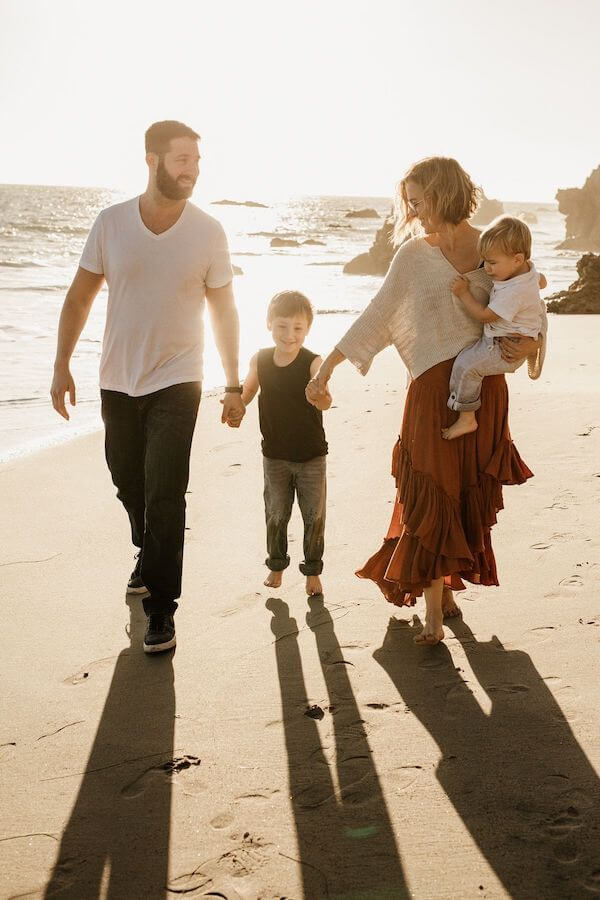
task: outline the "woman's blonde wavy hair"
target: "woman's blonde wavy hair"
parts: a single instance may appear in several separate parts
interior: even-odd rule
[[[482,193],[455,159],[444,157],[428,157],[414,164],[406,173],[397,186],[394,203],[395,211],[395,222],[394,233],[395,243],[400,243],[416,230],[417,213],[409,206],[406,188],[407,181],[413,181],[423,189],[424,197],[430,211],[445,223],[455,225],[471,217],[478,207]]]

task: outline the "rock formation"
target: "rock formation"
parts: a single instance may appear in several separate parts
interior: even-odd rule
[[[367,209],[353,210],[348,211],[345,215],[346,218],[381,218],[377,211],[371,208],[365,208]]]
[[[393,240],[394,220],[393,214],[389,215],[376,233],[374,241],[368,252],[360,254],[345,265],[342,271],[347,274],[366,275],[385,275],[396,250]]]
[[[270,245],[272,247],[298,247],[301,245],[297,240],[275,237],[271,240]]]
[[[303,245],[326,246],[325,242],[319,240],[313,239],[307,239],[303,241],[302,242]]]
[[[557,246],[561,249],[575,249],[596,252],[600,251],[600,165],[588,177],[583,187],[558,190],[556,196],[559,206],[559,211],[566,216],[566,240]]]
[[[505,212],[503,205],[499,200],[487,198],[484,193],[477,210],[470,220],[471,224],[477,226],[484,226],[488,224],[494,219]]]
[[[600,314],[600,255],[588,253],[582,256],[577,263],[578,279],[566,290],[558,292],[550,297],[547,306],[548,312],[563,314],[580,314],[585,313]]]

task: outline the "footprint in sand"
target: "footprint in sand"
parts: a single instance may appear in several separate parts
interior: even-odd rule
[[[81,669],[76,673],[63,680],[63,684],[71,684],[73,685],[81,683],[87,680],[90,676],[98,671],[111,667],[117,657],[112,655],[112,657],[104,658],[93,661]]]
[[[254,592],[243,595],[237,599],[234,605],[223,610],[219,610],[213,614],[219,617],[228,617],[244,610],[255,604],[257,601],[261,600],[262,595],[258,592]]]
[[[572,492],[568,490],[560,492],[554,497],[552,503],[548,506],[544,508],[548,509],[567,509],[571,506],[580,504],[580,502],[577,496]]]
[[[234,816],[229,812],[224,812],[216,815],[210,822],[211,827],[216,830],[220,830],[228,827],[233,824],[234,820]]]
[[[181,757],[173,758],[161,764],[150,767],[121,789],[121,795],[128,799],[135,798],[139,796],[159,781],[174,781],[179,774],[193,769],[201,764],[201,760],[197,757],[192,755],[186,755]],[[195,789],[192,793],[198,793],[207,786],[186,776],[188,789],[191,784]]]
[[[583,586],[583,579],[580,575],[574,574],[562,579],[559,583],[560,586],[579,587]]]
[[[591,872],[583,882],[581,883],[583,888],[591,894],[600,895],[600,867]]]
[[[223,444],[217,445],[211,448],[209,452],[218,452],[232,447],[239,444],[244,443],[240,440],[234,440],[236,441],[231,441]]]

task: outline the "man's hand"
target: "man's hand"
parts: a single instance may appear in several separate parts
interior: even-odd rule
[[[70,417],[65,405],[65,394],[69,392],[69,399],[72,406],[76,406],[76,390],[74,381],[68,366],[64,367],[55,368],[50,394],[54,408],[64,419],[69,420]]]
[[[462,298],[462,296],[470,290],[470,286],[469,282],[464,276],[459,276],[453,281],[451,290],[457,297]]]
[[[533,338],[517,334],[505,335],[499,339],[501,355],[504,360],[510,363],[513,363],[535,354],[541,345],[541,339],[537,340]]]
[[[226,393],[224,397],[220,401],[223,407],[221,422],[235,428],[239,427],[246,411],[245,405],[241,399],[240,394],[234,393]]]

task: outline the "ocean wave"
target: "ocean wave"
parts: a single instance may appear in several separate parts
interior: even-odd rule
[[[91,226],[81,226],[65,224],[25,224],[17,222],[10,222],[0,230],[0,234],[8,234],[13,235],[18,232],[49,234],[55,233],[59,234],[82,235],[88,235]]]
[[[19,261],[4,260],[0,260],[0,267],[17,268],[33,268],[38,267],[45,268],[49,267],[45,263],[39,262],[33,260]]]
[[[308,266],[342,266],[346,264],[346,261],[327,261],[325,262],[315,262],[307,263]]]
[[[315,311],[317,315],[358,315],[361,311],[357,309],[316,309]]]
[[[0,285],[0,291],[13,293],[18,292],[30,292],[35,294],[49,292],[65,292],[69,289],[69,285],[44,285],[14,286]]]

